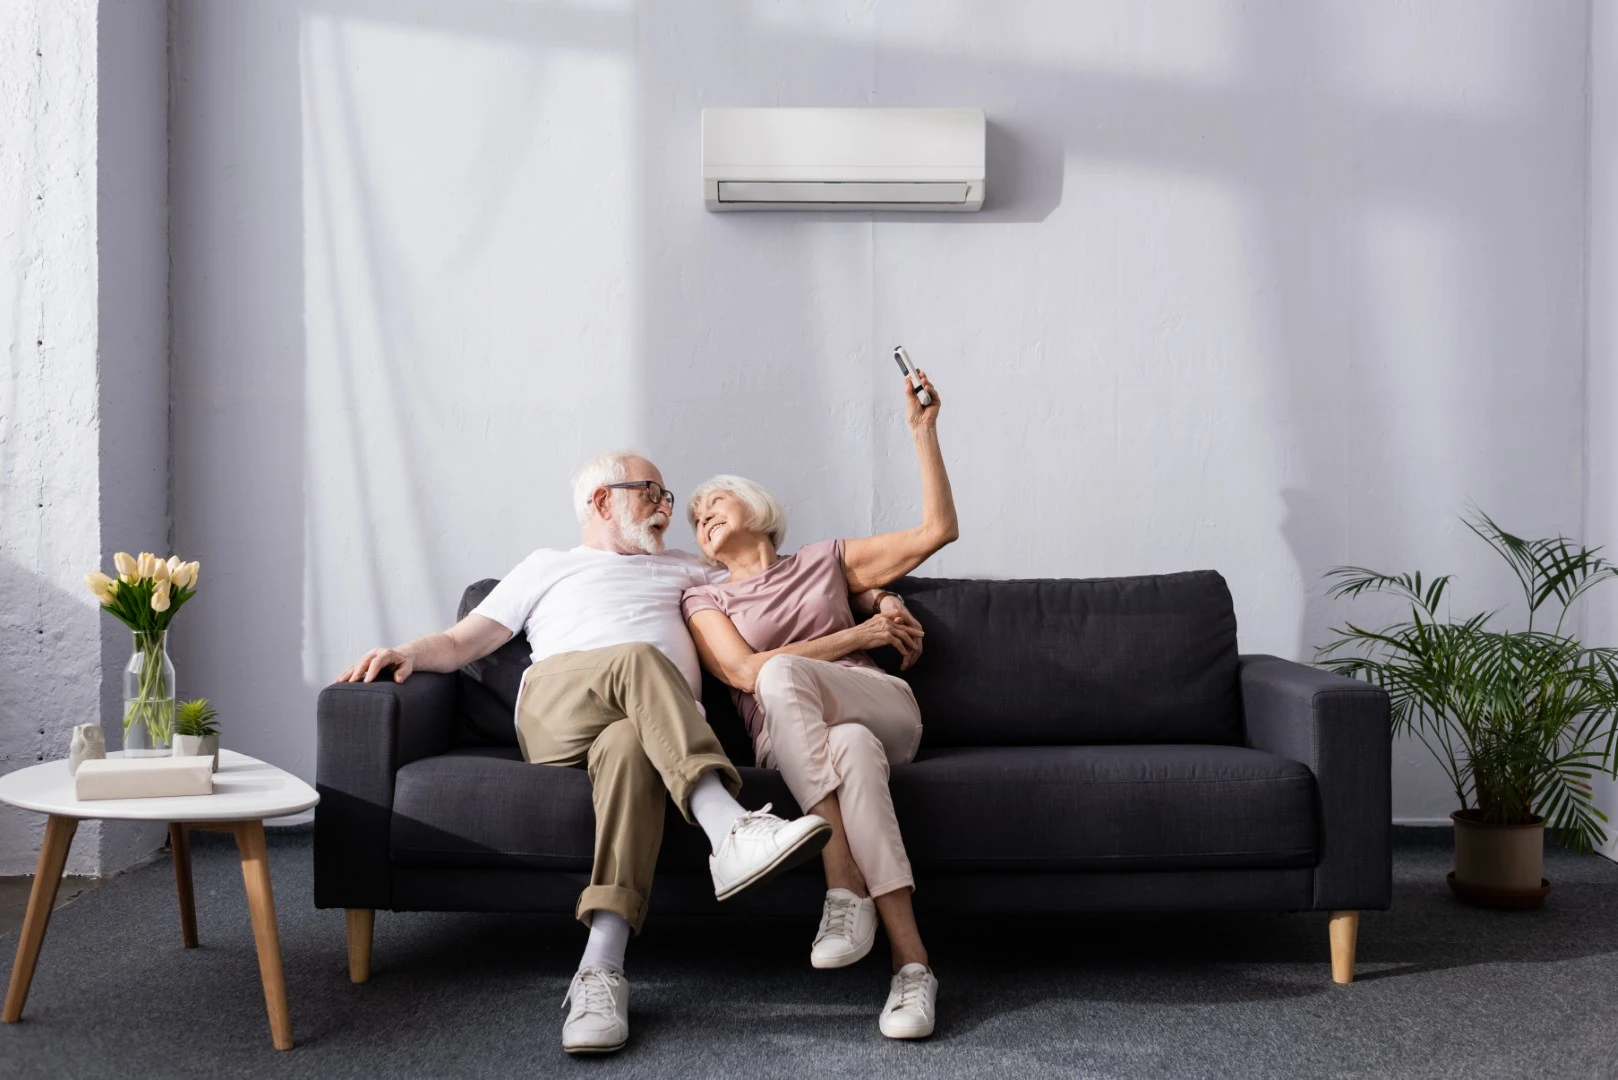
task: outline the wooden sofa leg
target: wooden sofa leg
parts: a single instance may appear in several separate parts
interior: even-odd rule
[[[1346,984],[1353,982],[1359,911],[1333,911],[1330,916],[1329,928],[1332,959],[1332,975],[1335,983]]]
[[[363,983],[368,980],[370,972],[375,910],[362,908],[345,909],[349,971],[351,983]]]

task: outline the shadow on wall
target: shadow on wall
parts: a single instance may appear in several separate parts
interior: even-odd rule
[[[922,223],[946,218],[952,227],[967,224],[1043,223],[1061,203],[1065,166],[1063,146],[1044,137],[1031,118],[1013,114],[988,116],[986,135],[987,194],[982,210],[968,214],[876,212],[864,216],[876,222]]]
[[[1015,64],[888,43],[879,31],[868,41],[752,27],[749,39],[780,73],[768,83],[779,104],[823,103],[853,54],[877,53],[887,104],[945,100],[982,103],[992,118],[990,208],[947,224],[1044,221],[1060,203],[1066,161],[1220,184],[1246,200],[1256,261],[1249,288],[1262,341],[1254,384],[1270,416],[1264,430],[1285,490],[1244,489],[1252,504],[1279,496],[1287,518],[1278,526],[1296,564],[1290,588],[1232,577],[1237,596],[1294,591],[1305,602],[1297,625],[1267,636],[1293,638],[1295,656],[1309,656],[1331,621],[1317,582],[1324,567],[1347,561],[1417,561],[1435,542],[1447,551],[1453,503],[1472,495],[1540,520],[1578,513],[1578,479],[1573,469],[1545,470],[1554,480],[1536,485],[1522,461],[1570,463],[1578,459],[1579,322],[1559,316],[1565,297],[1579,294],[1579,120],[1566,107],[1579,99],[1579,74],[1568,67],[1583,25],[1577,4],[1558,9],[1553,19],[1506,11],[1485,32],[1513,42],[1488,74],[1504,89],[1499,103],[1427,100],[1419,87],[1395,94],[1317,76],[1354,56],[1320,7],[1278,4],[1243,7],[1235,21],[1236,78],[1217,86],[1127,71],[1096,73],[1052,63]],[[767,365],[769,435],[797,448],[785,461],[764,441],[745,455],[775,463],[791,478],[815,477],[852,449],[838,403],[802,387],[833,310],[805,252],[822,237],[806,214],[799,240],[766,283],[795,297],[761,355],[754,342],[704,334],[709,360],[685,362],[691,299],[649,268],[641,278],[647,402],[678,400],[696,374],[718,382],[739,363]],[[692,54],[641,56],[644,244],[649,252],[722,235],[739,249],[733,224],[712,219],[681,232],[681,219],[698,215],[661,196],[690,157],[690,143],[668,103],[728,102],[729,81]],[[660,32],[680,29],[681,8],[660,6],[641,17]],[[1228,533],[1255,519],[1250,505],[1214,507]],[[695,401],[699,432],[725,424],[727,409]],[[744,221],[755,246],[772,243],[780,223]],[[739,273],[733,293],[760,302],[757,279]],[[942,216],[877,215],[872,230]],[[886,342],[863,341],[864,360],[874,371]],[[1548,376],[1521,361],[1550,356]],[[1434,33],[1404,22],[1395,34]],[[673,343],[675,363],[655,351]]]
[[[1559,19],[1507,8],[1484,33],[1507,38],[1492,73],[1504,100],[1495,106],[1335,99],[1326,81],[1299,78],[1312,55],[1324,55],[1334,44],[1322,11],[1312,5],[1278,5],[1248,25],[1253,137],[1238,144],[1237,159],[1257,196],[1272,281],[1270,371],[1278,454],[1298,456],[1295,484],[1279,491],[1286,515],[1280,531],[1293,555],[1306,601],[1296,638],[1299,658],[1309,659],[1347,612],[1325,597],[1324,571],[1335,564],[1358,564],[1393,570],[1415,569],[1441,550],[1445,565],[1487,589],[1494,576],[1485,552],[1466,543],[1453,515],[1471,497],[1539,527],[1557,528],[1579,517],[1581,331],[1565,314],[1566,298],[1579,295],[1583,189],[1582,122],[1572,106],[1582,100],[1582,78],[1567,56],[1582,56],[1582,15],[1575,4],[1562,7]]]
[[[3,635],[0,640],[0,765],[7,771],[68,754],[68,733],[74,725],[97,720],[101,690],[101,614],[87,592],[83,598],[69,595],[9,555],[0,555],[0,595],[5,598]]]
[[[859,82],[827,77],[830,71],[868,80],[873,43],[782,33],[694,4],[643,6],[638,13],[510,4],[448,5],[421,0],[391,5],[355,0],[306,3],[302,12],[332,22],[339,50],[343,21],[394,23],[455,36],[475,36],[552,50],[561,45],[625,54],[661,31],[716,18],[758,48],[736,49],[737,72],[718,72],[705,58],[715,50],[646,50],[634,55],[637,88],[635,151],[640,159],[640,341],[644,446],[678,485],[723,468],[748,470],[782,492],[809,520],[836,520],[838,532],[870,524],[869,426],[872,313],[868,266],[850,282],[829,283],[815,271],[826,263],[827,243],[845,242],[850,261],[860,262],[874,215],[769,215],[774,221],[720,222],[668,176],[689,169],[703,102],[756,95],[763,66],[779,75],[780,93],[809,102],[831,96],[853,106],[868,100]],[[992,189],[986,210],[961,220],[1043,222],[1061,202],[1064,147],[1040,136],[1036,114],[1006,109],[990,117],[988,151]],[[363,213],[364,277],[377,311],[386,313],[406,291],[396,287],[384,219]],[[678,249],[687,264],[735,267],[724,289],[706,293],[708,312],[694,316],[687,284],[664,255]],[[795,482],[811,487],[827,472],[848,497],[825,506],[793,500]],[[392,383],[375,391],[388,398],[393,429],[408,432],[413,422],[409,404]],[[728,395],[740,356],[746,356],[759,392]],[[363,559],[373,601],[386,607],[388,591],[376,577],[382,559]],[[812,377],[805,356],[842,367],[832,382]],[[391,315],[381,321],[383,352],[397,353]],[[412,503],[417,531],[432,536],[424,503]],[[362,531],[373,528],[373,506],[360,504],[354,524]],[[368,447],[350,432],[352,457],[363,466]],[[374,186],[360,162],[351,181],[369,192]],[[321,614],[309,612],[304,632],[319,633]],[[392,465],[416,475],[406,441],[404,458]],[[345,139],[361,139],[351,113]],[[479,121],[512,126],[510,114]],[[375,554],[381,545],[370,535],[361,542]],[[756,419],[751,428],[736,419],[744,411]],[[819,537],[800,528],[794,543]],[[449,586],[436,582],[429,591],[447,596]],[[351,102],[354,88],[346,81],[339,90]],[[804,463],[803,447],[824,460]],[[430,581],[438,568],[428,564],[421,571]],[[320,182],[305,191],[323,196]]]
[[[170,231],[173,533],[176,550],[203,563],[202,586],[171,631],[171,649],[183,695],[209,697],[220,711],[224,745],[313,779],[315,691],[303,679],[301,657],[305,639],[306,485],[304,214],[299,22],[281,4],[220,4],[182,0],[171,10]]]
[[[0,555],[0,596],[5,600],[0,629],[0,774],[67,757],[73,726],[100,721],[111,749],[120,745],[121,730],[117,715],[107,716],[102,713],[102,614],[87,594],[83,599],[69,595],[8,555]],[[45,816],[0,803],[0,875],[21,875],[33,871],[43,837]],[[84,828],[74,837],[71,873],[100,873],[100,835],[98,829]]]
[[[1268,336],[1259,391],[1272,412],[1272,458],[1287,465],[1285,538],[1309,602],[1297,631],[1300,654],[1311,650],[1330,618],[1313,590],[1323,566],[1410,550],[1415,530],[1383,495],[1408,481],[1398,454],[1352,457],[1343,450],[1359,434],[1408,448],[1484,428],[1510,437],[1465,442],[1468,476],[1505,476],[1539,424],[1507,423],[1524,342],[1550,329],[1560,278],[1534,285],[1530,303],[1516,293],[1574,243],[1571,224],[1541,199],[1561,151],[1560,100],[1544,92],[1512,111],[1429,107],[1416,100],[1352,100],[1314,74],[1324,58],[1342,55],[1314,6],[1276,4],[1241,8],[1236,77],[1215,86],[1130,70],[1096,72],[1049,62],[1017,63],[885,42],[878,27],[856,38],[770,27],[698,4],[643,4],[631,10],[496,2],[310,0],[301,14],[524,45],[627,53],[635,65],[639,206],[638,291],[641,427],[676,486],[723,467],[754,473],[796,507],[792,485],[850,488],[847,499],[809,508],[807,520],[851,532],[871,525],[871,406],[847,387],[887,388],[868,261],[858,261],[876,229],[916,217],[757,216],[741,227],[702,210],[694,181],[695,113],[702,103],[863,104],[876,54],[916,92],[981,102],[989,113],[990,204],[959,223],[1044,223],[1061,205],[1068,160],[1222,183],[1248,200],[1259,252],[1252,297]],[[210,94],[249,114],[196,131],[176,122],[171,204],[190,208],[174,243],[175,378],[202,409],[175,430],[176,542],[206,566],[261,567],[280,586],[269,596],[244,577],[222,588],[175,648],[177,661],[222,683],[210,691],[255,734],[237,746],[310,776],[315,683],[302,678],[304,647],[328,615],[293,585],[308,580],[306,462],[305,213],[299,29],[276,6],[181,2],[175,15],[175,88],[208,117]],[[1465,330],[1436,355],[1456,368],[1437,384],[1483,387],[1474,415],[1436,427],[1398,404],[1406,376],[1379,356],[1384,315],[1361,227],[1386,209],[1433,227],[1442,269],[1466,271],[1453,286],[1458,310],[1426,317]],[[647,48],[707,20],[759,47],[736,52],[734,70],[716,70],[710,49]],[[394,296],[384,219],[367,220],[366,266],[347,269],[380,297]],[[251,173],[265,197],[244,220],[218,190]],[[1520,42],[1543,76],[1557,60],[1559,23]],[[733,272],[726,282],[688,281],[682,260],[694,250]],[[380,566],[377,506],[354,507],[373,575]],[[854,255],[857,281],[826,280],[828,256]],[[381,388],[398,432],[418,421],[395,393]],[[409,526],[437,537],[426,502],[401,515]],[[238,488],[252,490],[251,515],[221,514]],[[375,447],[353,431],[355,465],[375,468]],[[227,92],[234,79],[276,92],[251,98]],[[1552,484],[1535,509],[1554,510],[1565,492]],[[1232,579],[1236,595],[1285,589]],[[1544,307],[1546,326],[1519,326],[1522,312]],[[808,358],[823,361],[840,382],[820,382]],[[516,489],[524,462],[498,459]],[[240,58],[236,71],[207,67],[219,55]],[[754,409],[753,426],[736,432],[736,412]],[[1552,166],[1517,166],[1521,160],[1549,156]],[[186,336],[223,319],[228,330]]]
[[[1333,565],[1353,564],[1353,555],[1344,555],[1342,562],[1315,567],[1312,562],[1344,547],[1343,537],[1353,534],[1343,506],[1333,500],[1306,489],[1286,488],[1281,492],[1285,513],[1280,530],[1302,571],[1305,600],[1298,642],[1298,658],[1312,661],[1317,649],[1328,643],[1330,627],[1341,625],[1348,612],[1344,604],[1327,598],[1323,573]],[[1385,569],[1403,570],[1402,566]]]

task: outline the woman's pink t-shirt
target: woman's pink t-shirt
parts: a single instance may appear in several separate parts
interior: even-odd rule
[[[843,563],[844,542],[840,539],[808,544],[790,556],[781,559],[756,576],[739,581],[690,588],[683,594],[682,611],[687,620],[702,610],[717,610],[727,615],[743,638],[755,652],[764,652],[835,633],[855,625]],[[756,738],[763,725],[762,711],[752,695],[735,690],[731,691],[750,735]],[[865,651],[857,651],[836,662],[850,667],[878,668]]]

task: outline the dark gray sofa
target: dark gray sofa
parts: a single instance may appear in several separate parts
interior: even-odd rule
[[[1358,910],[1387,908],[1392,893],[1389,699],[1376,688],[1272,656],[1238,655],[1233,601],[1221,575],[1205,571],[1120,579],[992,581],[912,578],[894,585],[927,629],[925,656],[907,673],[926,725],[917,761],[892,771],[893,798],[918,881],[916,905],[924,913],[1240,910],[1329,911],[1334,978],[1350,981]],[[585,771],[526,765],[516,749],[511,712],[529,649],[521,634],[501,649],[455,674],[417,673],[403,683],[336,684],[319,697],[315,904],[348,911],[351,977],[367,978],[374,911],[571,911],[592,862],[593,810]],[[812,924],[824,894],[817,861],[721,906],[713,898],[703,834],[669,813],[651,912],[796,912]],[[708,717],[744,776],[743,804],[799,813],[779,774],[753,767],[750,748],[725,688],[710,680],[704,693]],[[464,615],[495,585],[490,579],[469,587],[460,605]]]

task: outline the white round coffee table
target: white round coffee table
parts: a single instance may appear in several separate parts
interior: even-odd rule
[[[26,912],[1,1020],[13,1024],[20,1019],[72,840],[80,819],[165,820],[169,825],[184,947],[196,948],[197,940],[188,835],[189,828],[231,831],[238,846],[273,1042],[277,1049],[286,1050],[293,1045],[263,826],[263,820],[298,813],[318,804],[317,791],[296,776],[244,754],[222,749],[213,794],[181,797],[78,801],[66,760],[50,761],[0,776],[0,801],[48,815],[44,841]]]

